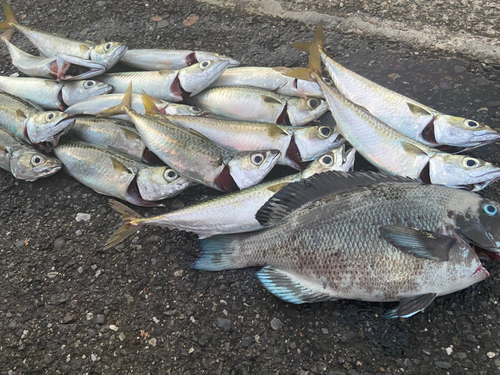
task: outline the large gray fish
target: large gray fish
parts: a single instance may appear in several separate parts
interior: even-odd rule
[[[110,94],[89,98],[73,105],[69,107],[65,110],[66,113],[76,115],[96,115],[109,108],[120,104],[124,97],[124,93],[114,94]],[[152,98],[155,105],[162,114],[176,115],[197,116],[203,115],[204,113],[200,108],[186,104],[172,103],[156,98]],[[145,114],[146,112],[141,96],[137,94],[132,95],[131,103],[132,109],[138,113]],[[128,116],[125,114],[118,114],[112,117],[129,121],[130,121]]]
[[[102,115],[112,115],[118,112],[125,112],[131,119],[147,147],[163,161],[182,176],[221,191],[228,192],[244,189],[259,183],[270,171],[276,163],[280,155],[279,150],[268,150],[233,153],[222,148],[198,133],[181,128],[171,123],[161,115],[142,115],[130,109],[132,85],[130,85],[124,98],[123,103],[102,113]],[[153,113],[156,108],[147,95],[143,94],[146,109],[146,113]]]
[[[13,95],[22,98],[38,105],[45,109],[57,109],[63,111],[69,106],[86,99],[92,97],[105,94],[112,91],[113,87],[104,83],[91,80],[87,80],[74,82],[58,82],[54,80],[50,80],[38,78],[14,77],[8,77],[0,76],[0,89]]]
[[[82,141],[72,140],[65,140],[54,149],[54,153],[64,166],[64,170],[74,178],[83,184],[93,189],[100,194],[108,195],[122,199],[136,205],[149,207],[154,206],[160,206],[160,204],[152,202],[174,196],[193,184],[192,182],[180,177],[176,172],[167,167],[153,167],[146,165],[115,151],[94,146]]]
[[[280,67],[237,67],[239,68],[227,69],[210,87],[233,86],[248,86],[260,88],[275,92],[279,94],[290,96],[311,97],[322,97],[322,93],[318,85],[314,82],[292,78],[282,74],[293,70],[292,68]]]
[[[110,238],[106,243],[105,248],[113,247],[138,230],[142,226],[151,225],[188,231],[196,233],[200,239],[215,235],[246,232],[259,230],[264,228],[257,220],[255,216],[259,209],[272,197],[285,186],[291,183],[311,176],[315,174],[333,170],[347,172],[353,167],[355,154],[354,148],[346,152],[343,145],[326,153],[315,161],[303,172],[260,184],[240,191],[225,195],[178,210],[161,215],[150,217],[142,217],[137,213],[119,202],[110,201],[111,207],[123,216],[124,223]]]
[[[4,41],[8,49],[14,66],[24,74],[30,77],[52,78],[57,78],[57,80],[79,80],[89,78],[103,73],[103,68],[101,64],[96,63],[83,59],[72,59],[72,63],[63,59],[62,56],[50,57],[46,57],[34,56],[23,51],[12,44],[7,38],[0,36],[0,39]]]
[[[5,129],[0,126],[0,167],[12,173],[15,178],[29,181],[33,181],[39,178],[50,176],[60,170],[62,165],[60,161],[52,157],[43,154],[27,144],[21,139],[14,134]]]
[[[334,87],[324,82],[320,75],[320,62],[317,44],[312,44],[309,69],[298,69],[291,73],[294,77],[305,79],[314,79],[320,86],[337,125],[337,129],[352,146],[371,163],[381,170],[397,175],[409,177],[429,183],[470,189],[476,191],[482,189],[500,178],[500,168],[488,162],[467,156],[449,154],[427,146],[412,139],[398,132],[374,116],[364,108],[352,102],[344,96]]]
[[[133,50],[128,50],[121,59],[120,62],[129,66],[142,70],[179,70],[198,63],[209,60],[225,60],[229,61],[229,67],[239,66],[239,62],[231,58],[214,53],[201,51],[181,50],[151,49],[135,49]]]
[[[101,65],[98,73],[102,73],[115,65],[126,52],[127,47],[121,43],[115,42],[106,42],[99,44],[91,42],[82,42],[69,39],[64,37],[30,29],[18,23],[9,5],[5,1],[3,9],[7,20],[0,23],[0,30],[6,30],[14,28],[24,34],[43,56],[50,57],[56,57],[69,63],[75,63],[84,67],[87,61],[95,64],[89,64],[89,68],[97,64]]]
[[[321,126],[295,127],[276,125],[271,123],[230,120],[208,117],[178,116],[165,116],[172,124],[188,129],[193,129],[227,150],[236,152],[269,149],[278,149],[281,153],[278,164],[287,165],[298,170],[302,170],[312,161],[327,151],[337,147],[346,141],[336,131],[334,126],[325,125]]]
[[[138,160],[148,163],[159,162],[160,160],[147,148],[136,130],[130,122],[116,119],[106,118],[99,118],[92,116],[80,116],[75,118],[75,123],[69,133],[76,138],[92,144],[106,148],[110,147],[119,151],[125,153]]]
[[[424,309],[438,296],[456,292],[484,279],[490,275],[481,264],[476,254],[466,241],[476,242],[477,237],[487,236],[486,246],[493,246],[497,252],[500,244],[500,225],[499,204],[467,191],[432,185],[426,185],[404,178],[375,173],[353,173],[327,172],[289,185],[274,196],[259,211],[256,217],[262,225],[273,227],[254,233],[216,236],[200,241],[201,255],[194,265],[195,269],[212,271],[259,266],[264,267],[256,274],[269,291],[286,301],[296,304],[341,299],[352,299],[384,302],[399,301],[399,307],[388,314],[392,317],[408,317]]]
[[[41,112],[40,108],[34,106],[25,100],[4,92],[0,92],[0,125],[18,136],[27,142],[35,146],[49,149],[57,145],[60,137],[70,129],[74,122],[74,118],[67,114],[59,111]]]
[[[140,94],[143,92],[147,92],[158,98],[174,102],[178,102],[184,100],[187,92],[190,95],[195,95],[211,85],[225,70],[229,63],[227,60],[210,60],[178,70],[170,70],[114,73],[101,75],[96,79],[114,86],[114,93],[125,93],[129,84],[132,83],[133,89],[133,93]]]
[[[319,22],[314,41],[310,43],[296,43],[292,44],[298,49],[310,51],[313,43],[320,49],[320,55],[335,85],[341,94],[353,102],[365,108],[373,115],[388,125],[406,136],[431,147],[442,145],[471,148],[480,146],[500,139],[500,134],[495,130],[474,120],[447,115],[375,83],[347,69],[328,57],[323,48],[323,23]]]
[[[271,91],[257,88],[245,87],[215,87],[206,90],[193,97],[188,98],[187,102],[200,108],[208,112],[231,119],[249,121],[256,121],[269,122],[281,125],[299,126],[304,125],[319,118],[328,110],[328,106],[324,100],[320,98],[301,98],[284,96]]]

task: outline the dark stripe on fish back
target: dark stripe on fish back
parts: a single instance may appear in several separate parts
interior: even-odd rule
[[[225,165],[225,166],[221,173],[215,178],[214,182],[217,187],[224,192],[228,193],[238,191],[240,190],[230,173],[229,165]]]

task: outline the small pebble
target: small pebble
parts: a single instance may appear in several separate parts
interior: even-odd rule
[[[75,220],[78,222],[82,221],[87,222],[90,220],[91,216],[90,214],[84,213],[77,213],[76,216]]]
[[[114,331],[118,331],[118,327],[115,325],[109,325],[109,329],[113,330]]]
[[[217,323],[218,327],[226,331],[228,331],[231,329],[232,325],[232,323],[230,319],[228,318],[220,318],[220,316],[217,320]]]
[[[157,340],[156,338],[152,338],[147,342],[154,347],[157,345]]]
[[[283,324],[281,320],[277,318],[273,318],[271,321],[270,325],[273,330],[277,330],[283,327]]]
[[[122,332],[121,332],[118,337],[119,337],[120,341],[123,341],[125,338],[126,337],[124,333]]]
[[[98,324],[103,324],[105,320],[105,318],[103,314],[98,314],[96,317],[95,322]]]
[[[445,349],[445,350],[447,354],[447,355],[451,355],[453,352],[453,351],[452,347],[449,347]]]
[[[496,356],[496,353],[492,352],[488,352],[487,354],[488,358],[492,359],[493,358]]]
[[[452,367],[450,363],[441,361],[436,361],[435,364],[438,367],[444,369],[450,369]]]

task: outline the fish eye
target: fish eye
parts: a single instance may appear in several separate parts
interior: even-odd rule
[[[166,169],[163,174],[165,180],[169,182],[171,182],[177,179],[178,177],[178,173],[171,169]]]
[[[199,67],[202,69],[206,69],[211,65],[211,61],[204,61],[199,63]]]
[[[497,214],[498,210],[496,206],[490,203],[485,203],[483,206],[483,211],[489,216],[494,216]]]
[[[199,107],[193,106],[190,107],[191,112],[196,113],[201,113],[202,111]]]
[[[95,85],[95,81],[91,80],[87,80],[86,82],[85,80],[84,87],[89,88]]]
[[[471,128],[475,128],[479,126],[479,123],[473,120],[470,120],[466,119],[465,121],[464,119],[464,123],[467,127]]]
[[[316,109],[319,105],[320,103],[318,99],[314,98],[311,98],[307,100],[307,107],[312,110]]]
[[[320,135],[326,138],[330,136],[332,132],[332,130],[331,128],[326,126],[323,126],[318,129]]]
[[[107,51],[109,51],[111,49],[112,45],[112,44],[113,43],[109,42],[104,46],[104,50]]]
[[[332,165],[334,160],[333,159],[332,157],[328,155],[325,155],[320,158],[319,159],[320,164],[324,165],[325,166],[330,166]]]
[[[467,168],[475,168],[479,166],[480,164],[479,160],[474,158],[466,157],[462,162],[463,166]]]
[[[48,114],[47,112],[46,118],[47,120],[51,120],[54,119],[55,115],[54,112],[49,112]]]
[[[32,156],[30,161],[33,166],[36,167],[42,164],[44,161],[43,157],[37,154],[36,154]]]
[[[255,153],[251,155],[251,161],[253,165],[259,166],[264,162],[265,158],[264,154],[260,153]]]
[[[327,78],[323,78],[323,81],[327,84],[331,86],[333,83],[333,81],[331,79]]]

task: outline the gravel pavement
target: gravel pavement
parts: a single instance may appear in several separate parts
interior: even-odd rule
[[[296,306],[282,302],[265,290],[255,278],[255,269],[208,273],[189,268],[198,255],[198,240],[194,234],[148,227],[116,247],[104,252],[103,244],[120,225],[120,218],[108,206],[107,199],[62,173],[31,183],[16,180],[8,173],[0,169],[0,374],[64,373],[211,374],[489,374],[500,373],[500,346],[499,265],[488,259],[484,263],[492,277],[459,293],[438,298],[426,311],[406,320],[388,320],[379,316],[394,304],[342,301]],[[131,48],[153,48],[200,49],[230,55],[245,65],[272,66],[298,66],[306,64],[308,56],[290,48],[290,41],[308,41],[314,33],[312,25],[255,9],[250,6],[233,7],[229,1],[222,7],[192,0],[143,2],[126,0],[64,2],[60,1],[11,1],[12,8],[26,26],[83,40],[113,40],[126,42]],[[436,48],[425,48],[407,41],[329,26],[324,33],[328,53],[347,67],[379,83],[447,113],[466,116],[500,128],[500,66],[482,56]],[[166,208],[138,209],[141,214],[153,215],[183,207],[220,193],[198,186],[165,203]],[[353,2],[330,2],[315,2],[316,10],[327,12],[336,17],[348,17],[357,10]],[[473,150],[470,154],[500,164],[498,144]],[[0,47],[0,75],[15,73],[5,47]],[[374,1],[364,13],[382,18],[386,2]],[[498,23],[487,33],[474,28],[466,32],[482,38],[498,38]],[[30,53],[35,51],[21,34],[14,35],[13,43]],[[500,202],[499,183],[481,193]],[[429,8],[419,9],[429,14],[431,26],[439,28],[439,21]],[[392,1],[401,11],[394,16],[400,21],[405,9],[402,1]],[[448,22],[460,34],[462,20]],[[412,25],[422,22],[412,11]],[[457,10],[469,2],[456,2]],[[291,172],[283,168],[274,175]],[[489,22],[483,18],[477,25]]]

